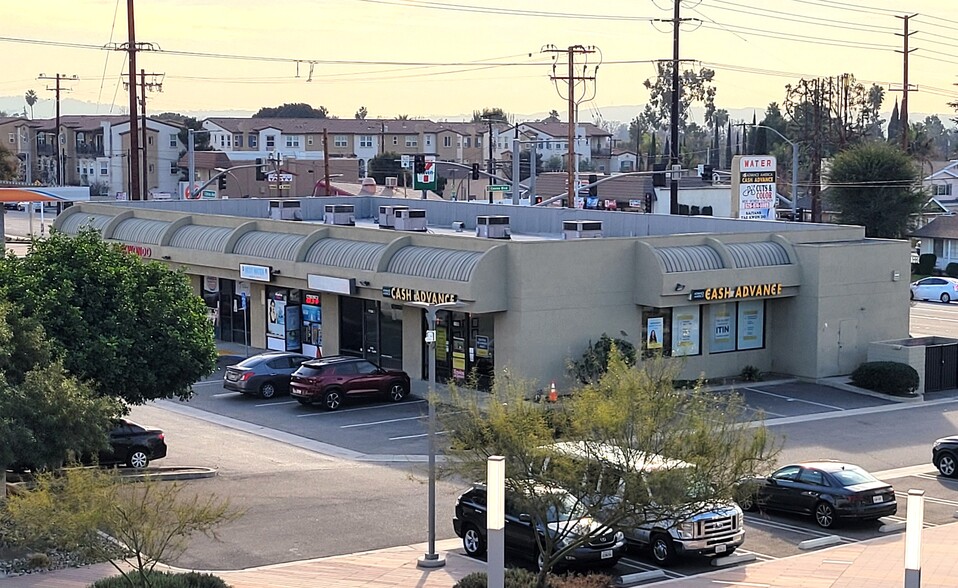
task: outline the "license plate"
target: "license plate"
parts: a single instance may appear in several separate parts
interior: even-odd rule
[[[716,554],[726,553],[727,547],[725,544],[720,544],[716,546],[715,550]]]
[[[873,503],[881,503],[883,502],[883,498],[881,495],[877,495],[873,497]]]
[[[613,557],[613,550],[603,550],[601,553],[601,559],[608,559]]]
[[[230,381],[234,381],[238,380],[239,376],[239,375],[234,373],[230,373],[228,374],[227,375],[227,379]]]

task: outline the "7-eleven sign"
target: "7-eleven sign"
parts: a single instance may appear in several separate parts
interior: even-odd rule
[[[424,173],[419,174],[415,174],[414,185],[414,189],[421,190],[437,190],[436,160],[435,156],[425,155]]]

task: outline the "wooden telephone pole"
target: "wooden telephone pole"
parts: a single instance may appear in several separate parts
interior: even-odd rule
[[[64,184],[64,169],[60,141],[61,123],[60,125],[61,113],[60,109],[61,101],[61,92],[70,90],[61,87],[61,80],[67,80],[74,81],[78,80],[77,75],[68,76],[58,73],[53,76],[48,76],[41,73],[38,77],[39,80],[54,80],[56,85],[52,88],[47,88],[47,90],[55,92],[55,131],[54,135],[55,151],[56,176],[54,184],[59,186]]]
[[[918,91],[917,87],[910,86],[909,81],[909,72],[908,61],[910,52],[915,51],[915,48],[909,48],[909,37],[918,31],[909,31],[909,20],[917,15],[918,13],[896,17],[903,20],[903,33],[896,33],[896,36],[901,36],[903,39],[903,50],[895,52],[903,54],[903,81],[901,90],[892,89],[892,91],[902,91],[902,99],[899,119],[901,123],[902,135],[902,149],[907,152],[909,148],[908,138],[910,125],[908,117],[908,100],[909,92],[914,91]]]

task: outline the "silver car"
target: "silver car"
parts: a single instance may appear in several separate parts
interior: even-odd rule
[[[942,302],[947,303],[954,299],[958,299],[958,279],[947,277],[932,276],[924,278],[910,284],[911,294],[911,299],[916,300],[939,300]]]
[[[225,389],[260,396],[264,398],[271,398],[278,393],[288,393],[291,374],[298,369],[302,363],[312,358],[297,353],[274,351],[255,355],[227,368],[223,384]]]

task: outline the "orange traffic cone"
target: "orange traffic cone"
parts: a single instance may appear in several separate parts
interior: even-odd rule
[[[556,385],[554,381],[551,382],[550,390],[548,396],[548,402],[557,402],[558,399]]]

